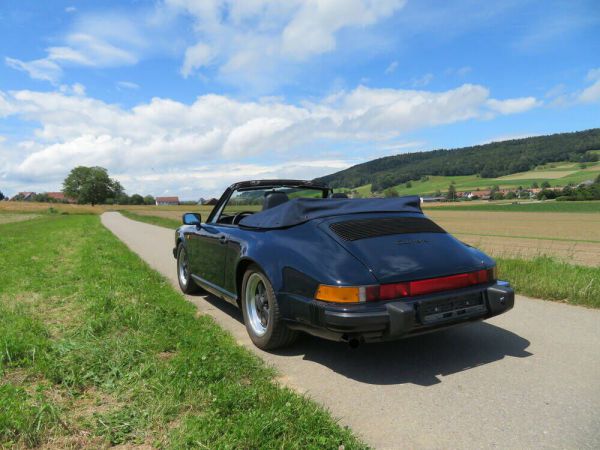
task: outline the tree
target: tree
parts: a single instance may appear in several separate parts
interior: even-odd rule
[[[548,181],[544,181],[541,185],[542,189],[549,188],[550,188],[550,183]]]
[[[449,185],[447,196],[446,195],[447,200],[451,201],[455,201],[456,199],[456,189],[453,183]]]
[[[63,192],[65,196],[75,198],[79,204],[90,203],[94,206],[95,204],[104,203],[107,198],[115,198],[123,193],[123,188],[119,182],[110,178],[106,169],[101,167],[91,167],[79,166],[71,170],[71,171],[63,183]]]
[[[412,187],[412,183],[413,182],[409,181],[407,182],[406,183],[406,188],[410,188]]]
[[[393,188],[389,188],[384,191],[384,196],[387,197],[397,197],[399,196],[398,192],[394,189]]]
[[[531,186],[531,188],[535,189],[539,188],[539,186],[537,182],[533,182]]]
[[[0,191],[0,201],[4,200],[5,198],[4,194]]]
[[[133,194],[130,198],[130,204],[135,205],[140,205],[144,204],[144,199],[141,195],[137,194]]]
[[[147,205],[154,205],[155,203],[155,198],[151,195],[146,195],[144,198],[144,204]]]

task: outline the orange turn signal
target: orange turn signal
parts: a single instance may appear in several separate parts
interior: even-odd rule
[[[344,303],[357,303],[361,301],[361,288],[359,287],[333,286],[327,285],[319,285],[315,297],[318,300],[329,302]]]

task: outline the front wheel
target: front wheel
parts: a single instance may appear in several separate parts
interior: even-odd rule
[[[186,249],[183,244],[179,244],[177,254],[177,272],[179,285],[181,290],[186,294],[193,294],[199,291],[199,288],[196,284],[191,276],[188,254]]]
[[[242,287],[242,309],[244,320],[249,336],[256,346],[264,350],[275,349],[291,345],[296,340],[297,332],[288,328],[281,317],[277,300],[272,287],[268,279],[258,266],[250,265],[244,276]]]

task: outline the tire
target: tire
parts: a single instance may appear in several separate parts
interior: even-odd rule
[[[278,303],[270,281],[257,265],[253,264],[248,267],[243,277],[241,306],[247,331],[254,344],[262,350],[271,350],[291,345],[296,340],[298,332],[288,328],[281,317]]]
[[[189,261],[186,248],[183,244],[179,244],[177,251],[177,276],[180,288],[183,293],[188,294],[193,294],[198,292],[199,288],[191,276],[191,272],[189,270]]]

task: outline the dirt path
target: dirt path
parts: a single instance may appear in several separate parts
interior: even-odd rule
[[[520,297],[513,311],[489,321],[442,332],[391,343],[367,345],[351,351],[346,345],[306,337],[289,350],[275,354],[263,352],[252,346],[236,309],[210,296],[187,297],[204,313],[209,314],[239,341],[281,371],[282,381],[327,406],[332,413],[375,448],[437,448],[441,449],[539,448],[600,449],[600,311]],[[175,261],[171,253],[174,235],[172,230],[130,220],[117,213],[104,213],[102,223],[149,264],[176,284]]]

